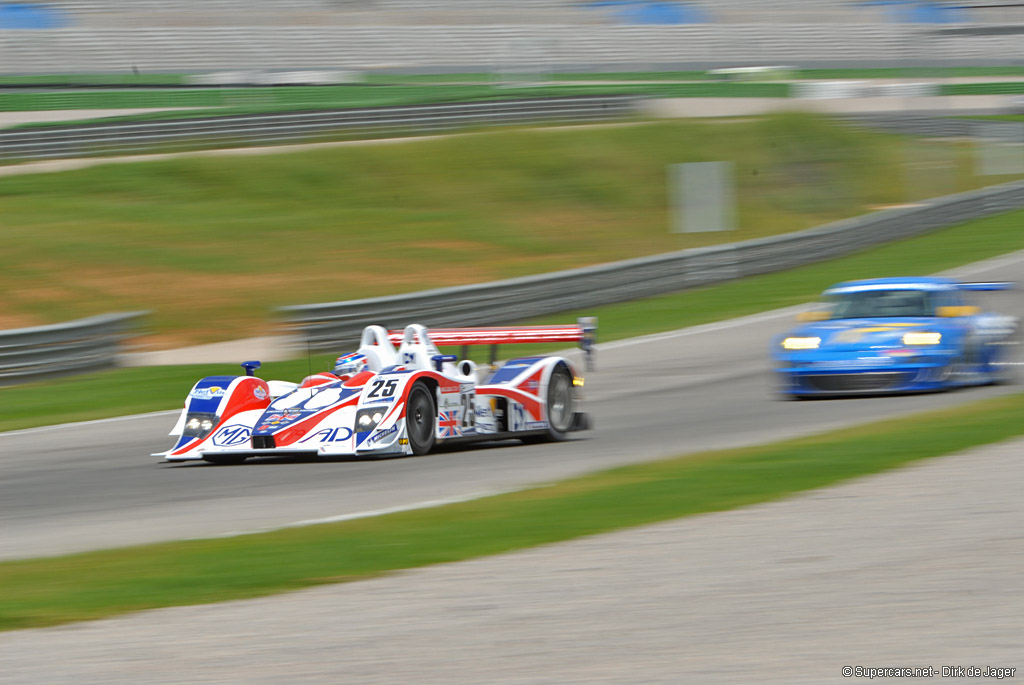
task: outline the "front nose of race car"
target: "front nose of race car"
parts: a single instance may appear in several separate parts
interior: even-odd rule
[[[942,344],[941,335],[936,332],[907,327],[879,330],[849,329],[815,331],[815,335],[789,336],[779,342],[776,357],[776,369],[781,393],[794,395],[839,394],[925,390],[941,387],[948,377],[954,354],[950,346]]]
[[[354,411],[353,407],[340,407],[333,411],[325,412],[273,409],[267,410],[253,428],[251,442],[252,450],[273,450],[279,452],[296,452],[324,454],[350,454],[354,451],[352,426]]]

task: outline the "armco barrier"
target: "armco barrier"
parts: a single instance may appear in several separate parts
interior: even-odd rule
[[[693,249],[584,268],[475,285],[445,288],[394,296],[280,308],[281,315],[313,349],[336,349],[355,344],[364,325],[379,324],[393,328],[416,322],[431,326],[465,326],[510,323],[544,315],[674,292],[742,277],[782,270],[846,254],[871,246],[917,235],[976,218],[1024,207],[1024,182],[1016,182],[925,201],[909,207],[886,210],[790,234],[706,248]]]
[[[28,381],[53,374],[90,371],[114,366],[120,342],[127,336],[127,331],[145,312],[107,314],[65,323],[28,328],[0,331],[0,385]]]
[[[628,117],[635,112],[637,99],[631,96],[582,96],[578,97],[526,99],[317,111],[311,112],[228,116],[161,121],[78,125],[25,129],[0,132],[0,160],[20,160],[160,152],[215,146],[220,147],[279,144],[320,140],[334,136],[369,139],[414,133],[427,133],[469,127],[548,122],[573,123]]]

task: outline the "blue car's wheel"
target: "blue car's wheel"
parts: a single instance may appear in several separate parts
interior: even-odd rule
[[[1015,337],[1006,339],[993,346],[986,364],[986,371],[992,383],[999,384],[1011,384],[1018,381],[1018,351],[1020,347],[1020,343]]]

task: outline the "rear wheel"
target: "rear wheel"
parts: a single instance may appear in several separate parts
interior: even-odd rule
[[[1018,371],[1020,348],[1021,344],[1017,336],[1013,335],[1008,337],[994,345],[986,366],[990,381],[996,384],[1016,384],[1019,380]]]
[[[406,415],[406,429],[410,447],[414,455],[419,456],[428,454],[434,445],[436,438],[435,424],[437,412],[432,392],[421,382],[417,382],[412,386],[407,400]]]
[[[564,439],[572,426],[575,412],[575,395],[572,375],[566,366],[560,364],[555,367],[549,380],[547,396],[548,435],[551,440],[560,440]]]

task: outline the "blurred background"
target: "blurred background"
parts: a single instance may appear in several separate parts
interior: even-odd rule
[[[0,381],[1,559],[16,559],[189,538],[140,566],[72,557],[39,574],[29,564],[0,603],[0,629],[47,625],[145,608],[278,592],[757,502],[1014,434],[1020,411],[1011,387],[834,402],[771,402],[769,341],[792,325],[792,314],[836,280],[935,273],[1024,249],[1024,2],[955,0],[89,0],[0,2]],[[841,649],[854,664],[963,663],[1020,651],[1005,635],[1020,634],[1019,543],[1003,535],[1020,511],[1015,460],[998,455],[933,480],[916,476],[851,495],[815,494],[779,505],[821,504],[784,520],[762,506],[722,535],[695,518],[693,547],[640,534],[641,554],[588,537],[595,560],[571,553],[546,570],[483,572],[494,585],[476,594],[457,575],[421,592],[404,573],[394,596],[366,595],[383,619],[327,604],[302,613],[269,611],[231,630],[206,613],[182,629],[109,638],[91,628],[38,634],[38,653],[5,636],[2,673],[21,682],[84,682],[80,669],[109,665],[121,682],[136,682],[198,655],[195,678],[245,679],[238,667],[262,652],[290,680],[308,656],[338,660],[333,679],[354,666],[386,670],[415,638],[437,639],[423,650],[445,667],[514,665],[530,678],[558,679],[545,659],[556,651],[579,656],[578,682],[629,682],[640,671],[599,669],[644,660],[655,648],[669,669],[687,659],[719,677],[813,654],[839,679]],[[448,326],[571,322],[582,315],[598,318],[598,373],[586,378],[586,405],[597,421],[586,437],[553,445],[494,446],[377,462],[267,459],[239,468],[151,464],[196,378],[238,372],[242,360],[261,359],[263,377],[298,380],[348,352],[365,324]],[[852,425],[832,443],[808,441],[711,467],[704,476],[612,473],[656,490],[626,498],[569,485],[566,507],[540,504],[538,515],[436,540],[416,527],[380,541],[371,515],[464,501],[459,523],[489,522],[479,497],[686,452],[752,446]],[[313,528],[277,532],[299,544],[242,550],[248,539],[206,540],[215,555],[182,563],[194,538],[356,518],[357,543],[318,542]],[[1020,268],[1014,259],[958,273],[960,279],[1010,280]],[[904,432],[863,423],[943,407],[944,419],[911,419]],[[561,624],[561,594],[595,611]],[[55,591],[50,610],[31,605],[41,588]],[[507,590],[534,575],[527,602]],[[715,562],[706,542],[734,543]],[[986,398],[995,402],[954,414],[955,405]],[[453,639],[431,622],[448,611]],[[253,681],[278,675],[257,659]],[[384,566],[359,566],[362,553],[387,559]],[[328,616],[322,629],[303,622],[318,611]],[[50,665],[67,672],[50,679],[37,675]],[[1003,311],[1024,314],[1016,293]],[[802,682],[828,682],[822,666]],[[621,618],[639,608],[635,628]],[[416,542],[424,554],[401,557]]]
[[[440,287],[457,287],[781,234],[1015,179],[1023,173],[1024,7],[1015,2],[796,0],[647,1],[496,0],[206,0],[107,2],[0,2],[0,210],[2,225],[0,330],[11,331],[125,312],[105,329],[119,341],[132,325],[131,352],[144,353],[243,339],[308,340],[311,313],[280,308],[394,296]],[[647,294],[626,290],[597,302],[579,300],[451,314],[424,312],[427,324],[510,323]],[[366,316],[339,310],[352,325],[316,339],[323,348],[349,344]],[[146,154],[147,164],[103,163]],[[274,343],[264,356],[295,354]],[[93,366],[116,362],[108,353],[94,358]],[[22,379],[35,368],[20,359]]]

